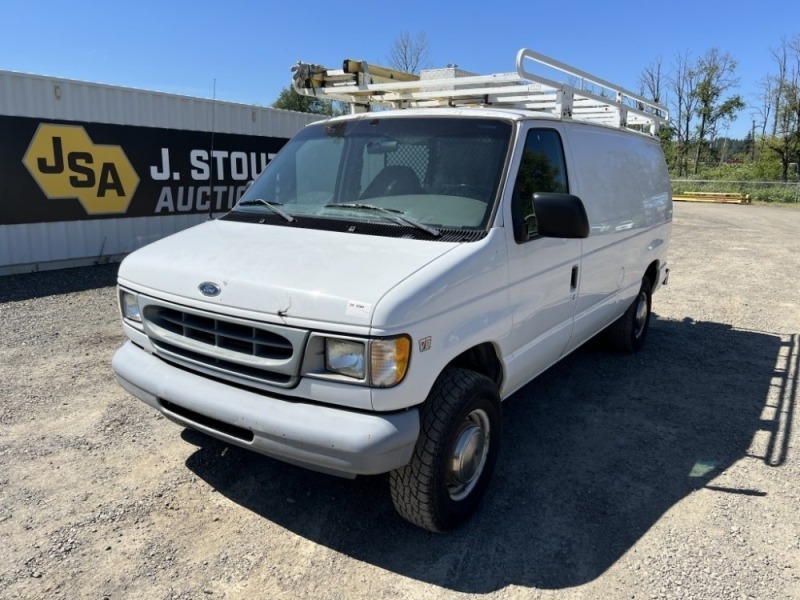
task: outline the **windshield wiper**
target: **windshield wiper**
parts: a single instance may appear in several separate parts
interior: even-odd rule
[[[277,214],[284,218],[288,222],[294,222],[295,218],[283,210],[277,207],[282,205],[282,203],[274,201],[269,201],[259,198],[255,198],[257,199],[245,200],[239,202],[238,206],[245,206],[262,205],[267,207]]]
[[[403,211],[396,209],[391,209],[370,204],[360,203],[334,203],[330,204],[326,204],[324,208],[336,208],[355,209],[372,210],[384,214],[389,217],[404,224],[417,228],[435,237],[441,236],[441,232],[436,228],[420,223],[409,218],[404,215]]]

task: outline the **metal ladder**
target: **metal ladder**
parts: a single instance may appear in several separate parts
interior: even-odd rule
[[[605,80],[524,47],[516,55],[516,72],[507,73],[426,79],[424,70],[420,76],[368,64],[363,61],[345,60],[341,69],[329,69],[323,66],[299,62],[293,69],[293,88],[302,95],[321,97],[350,103],[352,112],[364,112],[373,106],[389,108],[434,107],[438,106],[512,108],[551,113],[561,118],[595,123],[657,136],[661,125],[668,122],[669,116],[667,108]],[[526,68],[526,61],[533,61],[563,74],[572,84],[559,82],[535,73]]]

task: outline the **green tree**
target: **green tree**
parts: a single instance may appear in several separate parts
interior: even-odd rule
[[[277,99],[272,103],[272,107],[275,108],[322,115],[327,116],[334,116],[338,114],[343,114],[342,107],[336,105],[331,100],[309,96],[302,95],[297,92],[291,87],[287,87],[282,89]]]
[[[716,48],[711,48],[697,60],[692,59],[689,52],[677,53],[674,59],[672,73],[666,77],[662,75],[660,59],[646,68],[640,77],[641,86],[651,95],[664,93],[668,98],[671,109],[671,129],[672,137],[668,140],[662,137],[668,159],[674,172],[680,177],[689,173],[690,153],[694,153],[693,173],[697,173],[705,153],[712,149],[714,140],[726,124],[734,120],[745,105],[740,95],[730,93],[739,83],[735,76],[736,62],[729,54],[721,52]],[[667,149],[667,141],[674,145]],[[667,85],[662,84],[662,76]]]
[[[688,51],[676,54],[673,64],[673,74],[668,78],[669,88],[673,100],[671,113],[675,143],[672,155],[672,168],[679,176],[685,176],[688,172],[688,157],[692,140],[692,126],[697,98],[697,72]]]
[[[773,104],[773,135],[765,139],[766,146],[779,158],[781,165],[781,180],[788,181],[790,163],[800,162],[800,35],[796,35],[790,40],[782,39],[781,44],[773,53],[779,73],[769,79],[773,80],[771,100]]]
[[[281,108],[285,110],[294,110],[298,112],[306,112],[318,115],[323,115],[329,117],[336,117],[340,115],[345,115],[350,112],[350,105],[345,102],[340,102],[337,100],[329,100],[326,98],[316,98],[313,96],[306,96],[299,94],[291,87],[282,88],[277,100],[272,103],[272,108]]]
[[[676,143],[677,133],[676,127],[672,123],[668,123],[661,126],[659,130],[659,137],[660,141],[667,165],[676,165],[679,163],[678,150],[678,144]]]
[[[739,83],[734,76],[737,63],[728,53],[721,53],[717,48],[711,48],[699,60],[696,66],[697,78],[695,114],[697,119],[695,143],[696,147],[694,173],[697,174],[702,152],[708,147],[707,138],[714,138],[720,126],[736,119],[737,113],[745,107],[744,101],[737,93],[726,98],[722,97]]]

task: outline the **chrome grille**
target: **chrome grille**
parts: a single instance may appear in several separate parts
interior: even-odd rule
[[[159,355],[190,369],[204,372],[240,383],[259,387],[263,384],[290,387],[296,384],[307,331],[215,314],[147,299],[144,303],[142,313],[144,329]]]
[[[237,324],[214,318],[200,316],[166,308],[158,308],[145,315],[151,321],[172,332],[208,345],[243,353],[251,356],[282,359],[292,357],[292,345],[287,339],[272,332],[263,330],[256,327]]]

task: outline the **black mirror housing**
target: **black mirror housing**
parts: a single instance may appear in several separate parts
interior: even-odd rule
[[[537,220],[538,228],[538,234],[544,237],[580,239],[589,237],[590,227],[587,215],[582,201],[578,196],[568,194],[536,192],[533,196],[533,205]]]

